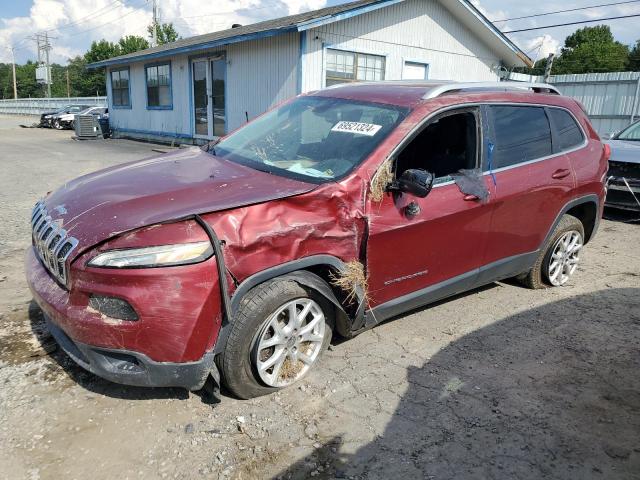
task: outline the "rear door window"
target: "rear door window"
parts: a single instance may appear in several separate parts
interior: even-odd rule
[[[553,123],[557,142],[556,151],[566,151],[583,144],[584,138],[582,131],[571,114],[564,110],[556,108],[549,108],[549,112]]]
[[[489,107],[489,114],[492,120],[493,131],[491,153],[491,168],[496,169],[511,166],[552,155],[552,139],[549,120],[543,107],[515,106],[501,106],[495,105]]]

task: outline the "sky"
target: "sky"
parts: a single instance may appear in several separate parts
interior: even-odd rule
[[[94,40],[106,39],[114,42],[124,35],[147,36],[146,28],[151,22],[151,0],[0,0],[0,62],[10,62],[12,45],[18,63],[37,58],[36,43],[31,37],[36,33],[47,31],[52,46],[51,61],[66,65],[69,58],[83,54]],[[191,36],[229,28],[232,23],[246,24],[346,2],[339,0],[159,0],[161,21],[172,22],[183,37]],[[554,0],[540,0],[533,2],[498,0],[471,0],[474,5],[493,21],[547,12],[615,2],[621,0],[568,0],[561,2]],[[606,17],[640,13],[640,1],[625,4],[526,19],[495,23],[502,31]],[[566,36],[581,26],[570,26],[507,35],[531,58],[541,58],[560,49]],[[604,22],[610,26],[616,38],[623,43],[634,44],[640,37],[640,17]]]

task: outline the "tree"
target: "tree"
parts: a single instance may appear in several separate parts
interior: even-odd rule
[[[84,55],[85,60],[89,63],[97,62],[111,58],[120,55],[120,46],[104,39],[99,41],[93,41],[88,51]]]
[[[36,81],[36,73],[35,75],[37,64],[29,59],[25,65],[16,65],[16,71],[17,89],[21,98],[38,97],[44,97],[44,90],[42,85],[39,85]]]
[[[89,50],[85,53],[83,58],[84,62],[84,74],[82,74],[81,89],[84,95],[106,95],[105,74],[105,68],[87,69],[86,64],[102,61],[120,55],[121,49],[120,45],[103,39],[103,40],[92,42]],[[82,63],[77,57],[75,60],[76,68]]]
[[[142,50],[149,48],[149,44],[147,40],[140,36],[130,35],[121,38],[118,43],[119,51],[119,55],[123,55],[136,52]]]
[[[615,40],[609,26],[600,25],[593,27],[586,27],[578,30],[566,38],[565,43],[560,55],[554,63],[553,74],[559,74],[625,71],[627,66],[629,57],[629,47]]]
[[[633,48],[630,53],[629,56],[628,70],[633,71],[640,71],[640,40],[638,40]]]
[[[181,39],[181,38],[172,23],[165,23],[161,24],[155,24],[156,29],[157,39],[158,45],[162,45],[168,43]],[[154,25],[152,24],[147,27],[150,38],[153,38],[153,29]]]
[[[4,99],[13,98],[13,92],[12,75],[11,64],[0,63],[0,98]]]

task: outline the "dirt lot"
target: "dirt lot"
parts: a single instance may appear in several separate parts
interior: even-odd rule
[[[509,283],[498,283],[388,322],[352,340],[334,343],[321,366],[298,387],[248,402],[227,398],[215,408],[202,403],[199,396],[175,389],[144,389],[114,385],[79,369],[58,349],[42,327],[42,320],[23,279],[22,254],[29,244],[28,215],[36,198],[73,177],[109,165],[152,155],[151,145],[124,141],[73,142],[69,132],[18,129],[19,118],[0,118],[0,342],[0,479],[267,478],[426,478],[430,479],[493,478],[640,479],[640,225],[605,220],[595,241],[587,247],[578,277],[566,288],[532,292]]]

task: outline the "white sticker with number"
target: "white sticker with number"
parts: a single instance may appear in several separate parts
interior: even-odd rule
[[[330,131],[337,132],[351,133],[368,136],[373,136],[383,127],[380,125],[348,121],[339,121]]]

